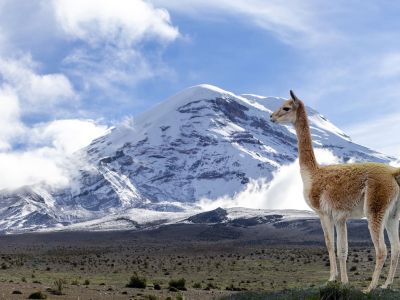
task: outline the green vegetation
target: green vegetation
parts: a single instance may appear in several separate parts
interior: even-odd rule
[[[28,299],[47,299],[47,295],[40,291],[36,291],[38,292],[35,292],[29,295]]]
[[[59,279],[55,280],[54,283],[53,283],[55,287],[56,288],[52,289],[52,294],[57,295],[63,295],[64,285],[65,287],[66,281],[67,280],[62,279]]]
[[[111,244],[108,239],[94,245],[92,241],[70,246],[70,239],[63,247],[58,243],[43,243],[18,247],[16,252],[13,243],[1,245],[0,266],[2,262],[8,267],[0,272],[0,290],[5,295],[20,299],[27,299],[31,293],[40,290],[52,299],[100,299],[105,295],[114,295],[120,299],[152,299],[165,300],[169,297],[173,300],[178,298],[207,300],[226,299],[238,300],[247,299],[330,300],[363,299],[400,299],[400,278],[396,276],[391,290],[386,291],[378,290],[367,296],[360,291],[368,287],[374,267],[375,254],[372,245],[349,245],[349,280],[353,287],[331,284],[325,285],[325,281],[329,276],[329,257],[324,245],[273,245],[253,243],[238,245],[227,241],[219,242],[173,243],[166,245],[164,241],[139,242],[130,238],[121,242]],[[383,285],[389,266],[389,259],[385,266],[379,283]],[[23,295],[12,295],[13,291],[20,291]],[[24,264],[19,263],[19,257],[24,257]],[[63,295],[54,297],[54,293]]]
[[[133,288],[146,288],[146,284],[147,282],[146,278],[141,278],[137,275],[136,271],[133,276],[132,275],[129,282],[126,286],[126,287]]]
[[[157,290],[161,290],[161,288],[160,284],[156,283],[154,285],[154,289]]]
[[[187,290],[185,286],[186,284],[186,280],[183,278],[180,279],[176,280],[171,280],[169,281],[169,285],[170,291],[172,287],[173,288],[177,290],[181,290],[183,291]]]
[[[79,281],[76,279],[75,279],[71,281],[71,285],[79,285]]]
[[[339,283],[333,282],[325,285],[319,288],[293,289],[289,289],[277,292],[247,292],[235,294],[220,298],[220,300],[295,300],[376,300],[385,300],[400,299],[400,292],[393,290],[386,290],[378,289],[368,294],[366,294],[359,290],[348,285],[343,285]]]
[[[191,286],[195,289],[201,289],[202,287],[201,283],[197,282],[195,283]]]

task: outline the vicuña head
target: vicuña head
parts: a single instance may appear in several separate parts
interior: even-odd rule
[[[297,97],[291,89],[290,91],[291,99],[288,100],[284,102],[282,106],[273,113],[271,114],[270,118],[272,122],[277,123],[288,123],[295,124],[297,119],[298,109],[300,106],[304,107],[304,105],[302,101],[297,98]]]
[[[387,253],[384,237],[385,228],[391,245],[391,261],[387,279],[382,287],[386,288],[393,283],[400,254],[399,228],[400,206],[400,169],[383,164],[374,163],[343,164],[323,166],[318,164],[315,158],[306,110],[302,101],[298,99],[294,93],[290,91],[291,99],[288,100],[270,116],[273,123],[290,123],[294,125],[298,140],[298,150],[301,176],[303,183],[303,194],[308,205],[319,215],[330,260],[330,280],[335,280],[338,274],[334,244],[334,227],[336,227],[337,239],[337,254],[339,261],[342,283],[348,283],[346,263],[348,252],[346,221],[351,218],[359,218],[366,217],[372,241],[374,245],[376,257],[375,269],[367,292],[377,287],[381,272]]]

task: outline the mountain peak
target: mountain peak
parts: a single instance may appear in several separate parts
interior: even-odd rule
[[[236,95],[231,92],[222,89],[216,86],[208,84],[201,84],[189,87],[180,91],[162,103],[168,103],[171,105],[181,105],[188,102],[193,101],[205,99],[212,99],[218,97],[224,96],[224,95],[232,97],[236,97]]]
[[[183,90],[194,89],[202,89],[214,91],[222,93],[227,92],[229,92],[217,86],[211,84],[205,83],[201,84],[199,84],[192,86],[189,87]]]
[[[148,124],[157,120],[168,118],[168,112],[172,113],[182,106],[188,103],[201,100],[209,99],[213,99],[226,96],[233,97],[238,97],[231,92],[227,91],[215,86],[208,84],[201,84],[189,87],[180,91],[174,95],[159,103],[147,111],[139,115],[136,119],[135,124]]]

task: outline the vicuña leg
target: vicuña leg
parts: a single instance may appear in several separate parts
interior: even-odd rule
[[[372,241],[374,245],[376,257],[375,267],[371,283],[366,291],[369,292],[377,287],[382,268],[387,255],[387,249],[384,240],[384,230],[383,232],[384,227],[380,219],[376,217],[368,220],[368,225],[371,236]]]
[[[396,271],[399,258],[400,251],[399,232],[399,217],[397,213],[395,215],[390,215],[385,225],[391,246],[391,258],[390,267],[387,279],[385,283],[381,288],[386,288],[393,283],[393,281]]]
[[[336,222],[337,244],[337,254],[339,261],[341,278],[341,282],[345,284],[348,283],[347,269],[346,264],[348,254],[348,250],[347,231],[346,220],[340,220]]]
[[[338,274],[335,251],[334,246],[334,225],[333,220],[331,216],[324,215],[320,215],[320,218],[321,224],[324,234],[326,245],[328,251],[330,264],[330,274],[329,281],[333,281],[337,279],[336,278]]]

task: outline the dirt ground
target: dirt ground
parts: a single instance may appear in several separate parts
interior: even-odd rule
[[[50,299],[186,299],[200,300],[215,299],[240,291],[273,291],[297,287],[306,287],[322,285],[329,276],[329,260],[319,232],[312,238],[315,242],[298,242],[288,245],[287,239],[270,238],[274,236],[264,227],[240,228],[237,235],[231,232],[237,228],[216,229],[206,225],[198,226],[183,225],[140,232],[68,232],[14,235],[0,237],[0,299],[27,299],[32,292],[41,291]],[[349,278],[352,285],[361,288],[366,287],[371,277],[374,265],[374,250],[368,243],[350,245],[348,264]],[[131,276],[136,273],[140,278],[146,278],[147,287],[143,289],[126,288]],[[169,291],[169,281],[184,278],[187,291]],[[63,295],[53,295],[57,288],[55,281],[62,280],[61,289]],[[400,281],[396,277],[394,287],[400,288]],[[387,273],[387,265],[383,273]]]

